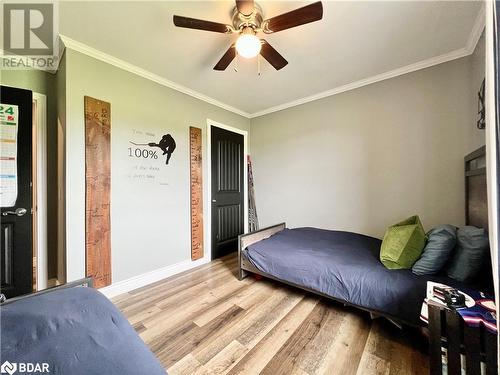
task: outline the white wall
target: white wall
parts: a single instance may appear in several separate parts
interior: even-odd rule
[[[488,208],[489,220],[489,232],[493,274],[495,293],[495,300],[499,301],[500,296],[499,285],[500,272],[499,263],[499,229],[498,216],[499,210],[498,187],[499,182],[498,177],[498,172],[499,168],[497,156],[498,155],[497,140],[499,135],[497,131],[496,115],[498,111],[496,93],[496,72],[498,67],[495,61],[496,47],[495,49],[497,31],[495,18],[498,11],[495,3],[491,2],[486,4],[486,41],[485,45],[486,55],[486,96],[487,164],[487,178],[489,206]],[[500,313],[500,307],[497,302],[496,307],[497,317]],[[500,362],[500,351],[497,351],[497,358]],[[496,340],[500,348],[500,336]],[[496,326],[500,328],[498,320]]]
[[[387,226],[414,214],[419,214],[427,230],[441,223],[464,224],[464,187],[463,156],[479,143],[484,144],[484,132],[476,131],[473,112],[477,106],[472,89],[472,57],[467,57],[367,86],[351,91],[254,119],[251,124],[251,146],[253,159],[257,206],[261,227],[285,221],[289,227],[308,226],[353,231],[381,237]],[[470,143],[471,130],[477,135],[476,143]]]
[[[112,277],[113,283],[181,262],[190,260],[189,154],[188,143],[189,126],[203,128],[204,150],[204,162],[206,166],[206,118],[248,131],[250,120],[170,89],[67,48],[66,54],[66,224],[67,277],[69,281],[85,276],[85,147],[84,124],[84,96],[88,95],[111,103],[111,209]],[[144,142],[160,141],[161,135],[171,133],[178,144],[169,166],[165,166],[165,159],[160,155],[158,160],[141,161],[128,156],[129,141]],[[131,177],[135,172],[133,166],[156,167],[155,179],[149,181]],[[134,134],[133,129],[141,130],[144,134]]]

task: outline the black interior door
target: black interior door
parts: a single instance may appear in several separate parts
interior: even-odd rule
[[[237,236],[244,232],[244,155],[243,136],[217,127],[211,127],[211,134],[211,171],[212,187],[212,260],[221,257],[237,250]]]
[[[0,291],[9,298],[32,292],[33,272],[32,224],[32,196],[31,192],[32,172],[32,92],[27,90],[0,86],[0,118],[1,136],[0,145],[2,149],[0,153],[1,161],[0,173],[1,231],[0,274],[1,280]],[[17,195],[13,190],[17,184]]]

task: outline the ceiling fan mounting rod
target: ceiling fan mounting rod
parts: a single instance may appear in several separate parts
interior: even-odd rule
[[[250,15],[245,15],[239,12],[237,7],[234,7],[232,21],[234,29],[238,32],[242,30],[247,27],[251,27],[255,32],[261,31],[261,25],[263,21],[263,16],[261,7],[256,3],[254,3],[254,10]]]

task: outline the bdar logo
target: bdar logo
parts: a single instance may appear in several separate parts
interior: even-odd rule
[[[15,363],[10,363],[9,361],[5,361],[1,366],[0,368],[0,372],[2,373],[6,373],[10,375],[13,375],[17,370],[17,364]]]
[[[9,361],[5,361],[0,367],[0,373],[5,374],[13,375],[14,373],[21,374],[46,373],[50,373],[49,364],[45,362],[41,363],[22,362],[14,363],[10,363]]]

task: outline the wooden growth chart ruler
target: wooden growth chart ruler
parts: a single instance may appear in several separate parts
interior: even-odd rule
[[[191,259],[194,260],[200,259],[204,256],[203,241],[203,197],[202,174],[202,132],[200,128],[190,127],[190,132],[189,136],[190,142],[190,183],[191,215]]]

